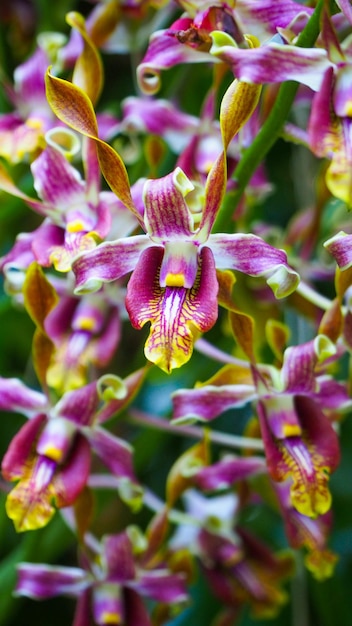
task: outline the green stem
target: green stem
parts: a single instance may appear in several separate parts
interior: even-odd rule
[[[286,120],[298,89],[299,83],[291,81],[287,81],[281,85],[274,105],[270,113],[258,134],[251,145],[244,153],[238,165],[235,170],[233,177],[237,183],[237,188],[229,203],[225,204],[219,214],[215,224],[214,230],[217,232],[226,232],[229,223],[231,223],[233,214],[253,174],[277,139]],[[320,32],[320,17],[324,0],[320,0],[314,12],[311,16],[307,24],[297,39],[297,47],[309,48],[313,46]]]

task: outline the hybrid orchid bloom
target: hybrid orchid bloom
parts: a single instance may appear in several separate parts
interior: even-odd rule
[[[239,502],[236,496],[232,493],[207,498],[193,489],[189,489],[183,495],[186,511],[190,521],[179,526],[169,544],[173,550],[187,548],[199,559],[202,570],[214,595],[218,597],[225,609],[225,613],[229,621],[224,623],[231,623],[242,607],[248,604],[254,616],[261,617],[274,616],[287,598],[281,587],[282,581],[292,573],[292,558],[284,554],[274,554],[263,544],[239,525],[236,518],[239,510]]]
[[[331,193],[349,206],[352,206],[352,180],[351,176],[352,160],[352,142],[351,138],[352,120],[352,91],[351,87],[352,65],[352,49],[349,37],[340,43],[331,18],[325,8],[323,15],[322,35],[332,66],[326,70],[320,91],[314,95],[308,129],[310,146],[313,151],[317,156],[330,158],[331,163],[326,172],[326,184]],[[341,8],[348,22],[352,26],[352,18],[350,6],[345,3],[341,3]]]
[[[246,366],[228,365],[206,383],[192,390],[180,390],[173,393],[174,421],[179,422],[198,420],[209,422],[228,409],[244,406],[250,402],[255,402],[260,423],[269,474],[276,481],[281,482],[290,477],[292,505],[302,514],[312,517],[325,513],[331,507],[331,497],[328,487],[328,475],[335,470],[339,462],[339,449],[338,438],[329,417],[329,412],[344,411],[351,405],[346,386],[325,373],[322,364],[335,355],[335,347],[326,336],[320,335],[315,340],[286,349],[281,370],[271,366]]]
[[[287,80],[293,77],[286,74],[293,71],[293,64],[289,59],[293,55],[297,63],[306,66],[313,65],[310,81],[314,81],[314,72],[319,73],[322,58],[327,58],[323,51],[314,52],[309,62],[304,60],[304,54],[292,45],[286,55],[282,50],[283,46],[269,43],[263,49],[256,49],[260,41],[264,42],[277,33],[278,28],[286,28],[303,17],[304,21],[312,11],[293,1],[266,2],[260,3],[243,1],[234,3],[230,2],[217,4],[210,2],[205,3],[180,1],[181,5],[187,12],[167,29],[154,32],[151,38],[147,52],[137,70],[137,75],[141,89],[151,95],[160,89],[160,72],[181,63],[215,62],[220,59],[230,64],[236,77],[251,82],[269,82],[265,77],[266,72],[265,67],[268,63],[268,55],[276,65],[276,71],[281,77],[276,80]],[[259,64],[258,75],[263,71],[262,80],[250,80],[240,67],[250,53],[255,52],[254,66]],[[237,49],[239,57],[235,69],[233,57],[219,52],[220,41],[222,45],[229,44]],[[255,36],[248,38],[248,33]]]
[[[151,322],[151,331],[145,347],[146,357],[167,372],[184,364],[191,356],[195,332],[205,332],[213,326],[217,318],[218,303],[217,298],[218,287],[216,269],[230,268],[255,276],[264,276],[278,298],[285,297],[297,287],[298,275],[288,266],[285,251],[275,249],[255,235],[229,234],[209,234],[216,216],[218,198],[217,181],[208,191],[207,205],[202,209],[196,198],[192,201],[193,184],[178,167],[174,172],[160,179],[146,181],[144,188],[144,202],[145,208],[143,223],[146,234],[100,244],[93,250],[77,257],[73,263],[72,268],[76,276],[76,293],[83,293],[100,289],[102,283],[116,280],[129,272],[134,271],[127,286],[126,307],[134,327],[141,328],[147,321]]]
[[[70,389],[78,388],[88,382],[88,373],[92,367],[100,369],[108,365],[118,346],[121,334],[121,314],[124,309],[123,303],[125,292],[119,285],[114,285],[115,288],[102,290],[95,294],[89,294],[79,298],[63,292],[57,304],[47,316],[44,325],[46,333],[56,346],[46,374],[46,379],[49,386],[61,393]]]
[[[50,61],[46,53],[42,48],[38,47],[30,58],[22,64],[18,66],[14,73],[14,85],[5,84],[5,90],[14,108],[13,112],[0,115],[0,155],[12,163],[20,162],[29,155],[33,155],[45,145],[44,135],[56,122],[45,96],[45,73]]]
[[[141,547],[134,544],[137,528],[131,527],[116,535],[107,535],[102,539],[100,553],[91,555],[86,548],[84,558],[85,568],[52,566],[41,564],[21,563],[18,567],[18,577],[16,594],[38,600],[64,595],[75,596],[78,600],[74,624],[91,624],[91,614],[96,626],[108,626],[114,624],[122,626],[153,626],[144,598],[167,608],[172,606],[173,610],[186,602],[188,598],[184,576],[180,573],[173,573],[164,563],[150,563]]]
[[[96,381],[64,394],[56,404],[51,403],[44,393],[34,391],[15,378],[10,379],[0,378],[0,410],[17,412],[26,416],[28,420],[12,440],[2,462],[2,474],[7,481],[19,481],[7,497],[6,508],[8,515],[13,521],[18,532],[44,527],[54,515],[55,509],[68,506],[75,502],[86,485],[90,471],[91,449],[95,452],[114,475],[119,479],[121,496],[134,507],[140,498],[140,489],[134,474],[132,462],[132,449],[125,441],[114,436],[102,428],[100,424],[110,418],[129,401],[141,382],[142,372],[136,372],[124,381],[115,376],[104,376]]]
[[[19,190],[4,169],[0,168],[0,188],[22,199],[34,210],[46,218],[42,225],[32,233],[30,245],[35,260],[43,267],[54,266],[58,271],[67,272],[71,267],[71,261],[80,251],[94,248],[97,240],[105,239],[112,228],[118,231],[120,235],[126,235],[134,229],[137,223],[134,217],[110,191],[100,191],[100,172],[95,151],[95,146],[93,142],[86,144],[83,156],[86,176],[86,180],[83,180],[78,170],[70,164],[65,155],[56,147],[48,145],[31,165],[35,188],[39,196],[38,200],[28,196]],[[2,259],[2,266],[6,265],[16,260],[16,250]]]

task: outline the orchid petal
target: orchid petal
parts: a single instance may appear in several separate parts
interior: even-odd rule
[[[290,45],[283,45],[275,43],[269,43],[263,47],[248,49],[238,48],[233,39],[225,33],[219,31],[215,31],[210,34],[213,42],[210,52],[213,56],[226,62],[230,65],[235,76],[242,81],[252,83],[274,83],[294,80],[307,86],[315,91],[319,91],[325,70],[332,65],[327,56],[327,52],[322,49],[305,49]]]
[[[134,269],[142,251],[149,246],[152,245],[148,237],[144,235],[138,235],[132,238],[123,238],[113,242],[106,242],[101,244],[91,251],[86,254],[80,255],[72,264],[72,268],[76,276],[76,283],[75,294],[81,294],[98,291],[104,282],[109,282],[114,281],[128,273]]]
[[[170,29],[154,32],[150,38],[148,49],[142,61],[137,68],[137,79],[142,92],[148,95],[152,95],[158,92],[161,85],[160,76],[161,70],[168,69],[176,65],[189,62],[193,63],[208,62],[212,60],[209,54],[195,49],[189,46],[183,44],[178,40],[175,32]]]
[[[217,317],[217,301],[216,297],[218,289],[213,257],[209,249],[203,248],[200,257],[200,268],[194,285],[190,290],[182,287],[172,287],[160,288],[158,276],[163,254],[161,249],[155,247],[150,249],[142,254],[135,270],[128,284],[127,290],[126,305],[132,323],[136,328],[140,328],[150,320],[151,330],[145,346],[145,353],[148,359],[156,364],[168,374],[174,367],[179,367],[190,359],[193,348],[193,328],[204,332],[213,326]]]
[[[48,405],[45,395],[29,388],[16,378],[4,378],[0,377],[0,410],[20,413],[28,417],[32,417],[46,410]]]
[[[110,187],[122,202],[139,218],[139,215],[132,200],[127,172],[122,160],[112,147],[98,137],[98,128],[94,110],[90,100],[83,90],[69,82],[53,76],[48,71],[46,78],[47,97],[50,105],[59,119],[75,130],[96,141],[101,169]]]
[[[285,351],[283,365],[281,372],[283,387],[285,391],[303,394],[316,391],[317,384],[316,381],[315,368],[317,364],[332,356],[336,353],[336,348],[329,338],[324,335],[318,335],[313,341],[307,342],[298,346],[291,346]]]
[[[233,408],[241,408],[258,397],[254,385],[240,383],[217,386],[208,385],[192,390],[185,389],[174,392],[172,396],[174,412],[173,413],[173,422],[178,423],[190,423],[198,420],[206,422],[213,420],[226,410]]]
[[[261,238],[251,234],[215,234],[209,236],[209,245],[214,255],[216,266],[219,269],[234,269],[252,276],[264,276],[278,299],[287,296],[295,290],[299,281],[299,277],[297,273],[288,266],[286,253],[282,250],[279,250],[264,242]]]
[[[346,233],[341,231],[335,235],[324,243],[324,246],[329,253],[332,254],[341,270],[347,270],[352,264],[352,235]]]
[[[83,16],[77,12],[71,11],[66,16],[66,20],[68,24],[79,32],[83,40],[83,51],[76,61],[72,78],[72,82],[81,88],[89,97],[93,104],[98,100],[103,86],[103,68],[100,56],[96,48],[86,30]]]
[[[193,233],[193,222],[191,214],[184,199],[187,194],[194,189],[193,185],[180,168],[176,168],[172,173],[162,178],[154,180],[147,180],[145,184],[143,193],[145,206],[144,220],[147,233],[155,243],[163,243],[169,240],[180,240],[191,237]]]
[[[20,563],[17,569],[18,573],[18,577],[15,594],[35,599],[44,599],[63,594],[73,596],[77,596],[90,585],[89,577],[85,571],[79,568],[52,566],[44,564]]]
[[[267,472],[265,459],[258,457],[245,458],[237,457],[226,457],[220,461],[204,468],[200,468],[195,477],[195,482],[198,487],[203,490],[217,490],[232,487],[235,482],[246,479],[253,475]]]

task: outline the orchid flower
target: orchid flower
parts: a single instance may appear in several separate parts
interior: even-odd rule
[[[283,366],[280,371],[272,366],[262,369],[260,365],[252,370],[250,366],[227,365],[207,383],[192,390],[180,390],[173,393],[174,419],[178,423],[191,420],[211,421],[227,409],[240,407],[255,401],[259,418],[269,473],[274,480],[281,482],[291,477],[291,498],[293,506],[302,514],[312,517],[325,513],[331,507],[331,497],[328,487],[328,475],[336,469],[339,462],[338,438],[328,417],[323,411],[344,411],[351,404],[345,384],[336,381],[330,376],[317,370],[318,365],[334,355],[335,347],[326,336],[321,335],[312,341],[285,349]]]
[[[214,595],[219,598],[228,615],[233,620],[242,606],[248,604],[256,617],[272,617],[286,601],[286,595],[280,587],[282,580],[292,572],[292,560],[288,555],[282,554],[274,555],[267,547],[238,524],[237,517],[239,502],[233,493],[207,498],[191,488],[184,493],[185,508],[191,523],[180,524],[170,542],[172,549],[188,548],[198,557],[203,572]]]
[[[71,261],[80,251],[94,248],[97,240],[106,238],[112,227],[122,235],[126,235],[134,229],[137,223],[132,214],[121,204],[111,191],[100,191],[100,172],[96,161],[95,146],[91,144],[86,146],[83,157],[87,180],[83,181],[79,171],[69,163],[65,155],[56,147],[48,145],[31,165],[35,188],[40,199],[34,199],[21,192],[4,169],[0,168],[0,188],[20,198],[34,210],[46,218],[42,225],[32,234],[31,245],[34,259],[44,268],[53,265],[58,271],[67,272],[71,267]],[[16,259],[16,249],[1,260],[3,267]],[[60,179],[60,186],[56,183]]]
[[[0,115],[0,155],[12,163],[21,162],[26,156],[34,154],[43,147],[45,132],[51,128],[56,122],[45,96],[45,86],[44,79],[46,70],[50,62],[46,53],[39,45],[30,58],[22,64],[17,67],[14,73],[14,85],[5,85],[5,89],[14,108],[13,112]]]
[[[195,12],[191,17],[183,16],[167,29],[154,33],[150,40],[149,47],[137,70],[137,74],[141,90],[148,94],[155,94],[160,88],[160,72],[180,63],[218,62],[223,60],[232,70],[235,77],[246,82],[256,83],[279,82],[287,80],[297,80],[317,91],[320,87],[324,72],[330,63],[325,50],[319,48],[306,50],[286,42],[281,35],[277,35],[277,29],[289,28],[292,21],[298,19],[304,12],[306,16],[312,12],[296,2],[276,2],[274,9],[271,2],[260,2],[252,3],[238,3],[233,11],[226,5],[219,7],[212,6]],[[268,34],[261,40],[262,32],[252,32],[253,21],[258,25],[261,20],[268,25],[272,39],[268,41]],[[237,23],[237,10],[240,19],[242,8],[245,28],[250,30],[241,31]]]
[[[57,508],[69,506],[75,502],[86,485],[90,471],[91,450],[95,451],[109,469],[120,480],[120,495],[133,506],[140,497],[140,489],[134,474],[132,462],[132,449],[125,441],[110,434],[99,425],[109,418],[125,405],[136,391],[141,381],[142,372],[138,372],[124,381],[113,375],[105,375],[96,381],[64,394],[56,404],[51,402],[45,394],[31,389],[15,378],[10,379],[0,378],[0,410],[18,412],[26,416],[28,420],[12,440],[2,462],[2,473],[6,480],[19,482],[7,496],[6,508],[8,515],[14,522],[17,532],[32,530],[46,525],[55,513],[54,502]]]
[[[74,625],[90,623],[90,616],[92,611],[94,622],[97,626],[107,626],[113,624],[124,626],[151,626],[152,622],[146,605],[143,599],[151,600],[164,607],[172,606],[173,610],[179,605],[183,605],[188,598],[183,573],[173,573],[165,564],[147,563],[144,553],[147,546],[134,545],[139,541],[148,542],[136,527],[130,527],[118,534],[104,536],[99,546],[100,550],[98,554],[90,554],[86,548],[84,562],[85,568],[52,566],[41,564],[21,563],[18,567],[18,580],[15,592],[19,595],[39,600],[66,594],[78,598]]]
[[[332,66],[326,70],[320,91],[314,95],[308,129],[310,144],[313,151],[317,156],[330,158],[331,162],[326,173],[326,183],[331,193],[349,206],[352,206],[352,191],[351,168],[352,164],[351,113],[352,92],[350,87],[352,67],[352,49],[348,38],[340,44],[331,18],[325,8],[323,15],[323,23],[322,34]],[[352,25],[352,16],[349,10],[343,2],[341,6],[348,21]]]

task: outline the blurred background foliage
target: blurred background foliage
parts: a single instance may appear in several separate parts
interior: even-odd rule
[[[340,555],[335,577],[323,583],[317,583],[304,568],[302,555],[297,555],[297,576],[286,586],[290,599],[278,617],[268,622],[255,620],[245,611],[238,626],[269,623],[276,626],[351,626],[352,564],[352,421],[347,417],[341,424],[342,462],[331,481],[334,505],[334,527],[329,546]],[[4,511],[5,494],[0,494],[0,626],[61,626],[72,623],[74,600],[63,598],[48,600],[38,603],[26,599],[13,597],[16,562],[26,561],[76,565],[77,541],[57,514],[46,529],[22,535],[16,534]],[[44,31],[70,32],[64,18],[67,11],[76,10],[87,16],[92,7],[89,1],[59,0],[0,0],[0,74],[12,80],[13,71],[34,49],[36,35]],[[267,173],[274,186],[272,194],[259,207],[253,206],[253,220],[263,218],[283,227],[302,205],[302,190],[297,188],[294,174],[309,161],[310,155],[302,149],[280,140],[268,154],[266,162]],[[166,432],[146,429],[121,418],[111,426],[115,433],[125,435],[134,445],[137,476],[162,498],[166,478],[171,465],[190,442]],[[0,294],[0,372],[2,376],[17,376],[32,381],[31,346],[34,325],[22,308],[13,304],[2,288]],[[168,403],[170,392],[183,386],[190,386],[197,380],[205,380],[218,369],[218,364],[195,352],[190,363],[169,377],[153,368],[135,402],[138,409],[166,416],[170,410]],[[197,115],[208,86],[209,74],[206,66],[198,65],[195,73],[192,66],[173,69],[163,76],[161,97],[176,97],[186,111]],[[130,59],[128,55],[103,54],[105,73],[105,88],[98,108],[106,108],[119,116],[121,99],[135,93],[134,69],[140,58]],[[0,256],[9,250],[18,232],[29,232],[40,223],[40,219],[18,200],[0,192]],[[172,626],[208,626],[219,607],[202,580],[196,578],[192,590],[193,603],[184,613],[172,622]],[[92,527],[98,534],[121,530],[132,515],[110,492],[101,491],[96,497],[95,516]],[[268,506],[247,511],[242,522],[255,531],[274,548],[283,548],[287,545],[280,516]],[[134,331],[126,322],[122,345],[110,370],[122,376],[143,363],[143,345],[146,333]],[[0,419],[0,452],[2,457],[11,439],[23,423],[22,416],[2,413]],[[243,421],[240,413],[229,412],[217,421],[216,428],[237,434],[242,432]],[[13,176],[23,190],[30,192],[33,184],[28,169],[24,164],[13,167]],[[207,338],[222,347],[228,341],[220,331],[221,321]],[[149,514],[144,510],[131,520],[144,526],[149,522]],[[0,114],[11,108],[4,93],[0,88]],[[134,170],[130,168],[131,181],[145,174],[140,161]],[[172,167],[175,157],[170,152],[163,161],[164,174]],[[297,323],[297,314],[293,312],[290,320],[292,329]],[[326,219],[331,219],[327,206]],[[314,193],[310,184],[308,193]]]

